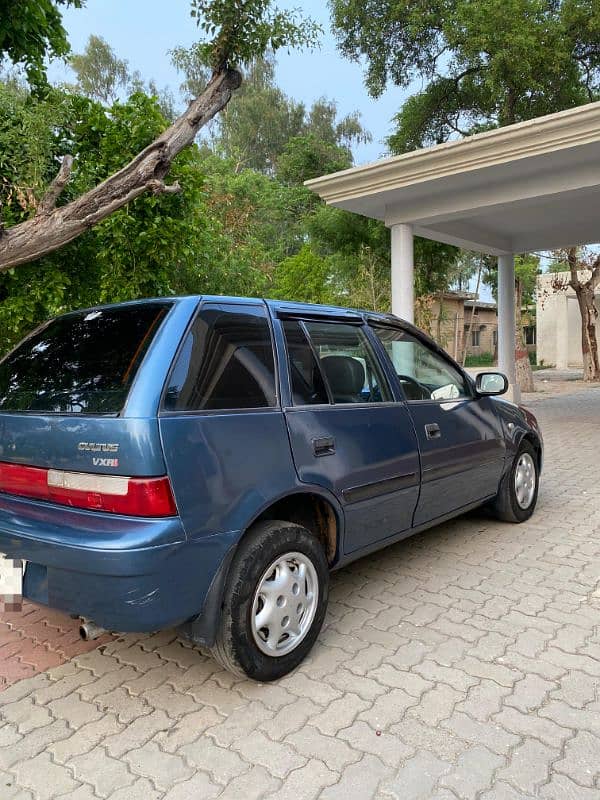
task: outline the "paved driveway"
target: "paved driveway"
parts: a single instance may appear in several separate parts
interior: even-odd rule
[[[51,670],[17,682],[0,694],[0,798],[138,799],[205,800],[218,797],[245,800],[262,797],[297,800],[391,798],[428,800],[542,798],[593,800],[600,798],[600,591],[600,498],[598,487],[600,444],[600,389],[574,390],[571,395],[543,396],[531,402],[543,424],[547,445],[546,469],[537,514],[522,527],[498,523],[478,514],[454,521],[360,561],[334,576],[328,622],[310,660],[292,676],[268,687],[237,680],[167,632],[151,636],[114,639]]]

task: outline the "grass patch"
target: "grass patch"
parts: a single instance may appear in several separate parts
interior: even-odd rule
[[[465,367],[475,367],[494,366],[494,357],[492,353],[482,353],[477,355],[467,355],[466,360]]]

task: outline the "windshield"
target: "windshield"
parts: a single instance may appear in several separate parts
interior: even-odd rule
[[[0,411],[11,412],[90,414],[118,414],[122,409],[140,364],[150,344],[171,306],[168,302],[154,302],[135,305],[125,305],[70,314],[53,320],[29,337],[0,363]]]

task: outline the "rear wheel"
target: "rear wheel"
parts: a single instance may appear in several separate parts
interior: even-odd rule
[[[515,457],[511,468],[503,479],[497,496],[491,506],[493,514],[501,520],[519,523],[530,518],[536,506],[539,483],[539,473],[537,452],[529,441],[523,441]]]
[[[307,529],[293,523],[274,521],[257,524],[243,539],[233,560],[227,583],[223,609],[213,655],[226,669],[262,682],[271,681],[283,676],[299,665],[311,648],[322,626],[327,606],[329,573],[327,562],[321,544]]]

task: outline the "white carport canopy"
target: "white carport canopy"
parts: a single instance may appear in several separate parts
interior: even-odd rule
[[[414,316],[413,261],[413,234],[499,256],[499,367],[507,374],[516,398],[514,342],[514,254],[591,243],[600,241],[600,102],[562,112],[317,178],[306,183],[330,205],[384,221],[392,230],[392,311],[411,322]]]

